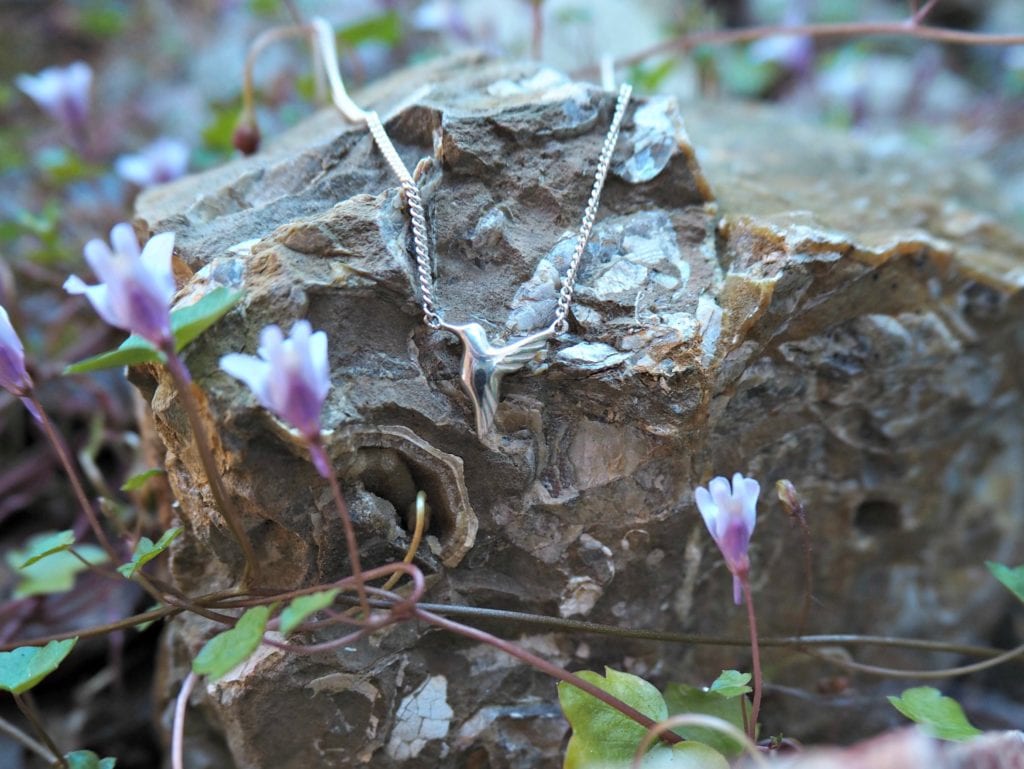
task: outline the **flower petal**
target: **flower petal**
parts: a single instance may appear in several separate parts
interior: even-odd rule
[[[219,364],[222,370],[245,383],[265,408],[271,408],[268,396],[268,383],[271,373],[271,367],[268,362],[255,356],[238,353],[231,353],[221,357]]]
[[[283,333],[278,325],[273,324],[267,326],[261,331],[260,340],[258,351],[259,356],[268,362],[272,362],[277,356],[284,338]]]
[[[748,536],[753,533],[756,523],[756,504],[759,496],[760,488],[759,484],[755,479],[749,478],[743,478],[741,484],[743,500],[743,518],[748,531]]]
[[[707,527],[713,538],[717,539],[717,534],[716,521],[719,514],[719,509],[714,503],[710,494],[706,488],[702,487],[697,487],[695,491],[695,501],[699,511]]]
[[[115,308],[111,306],[108,288],[106,284],[88,285],[76,276],[70,276],[63,285],[64,290],[70,294],[75,295],[84,294],[96,311],[107,324],[120,328],[127,328],[126,324]]]
[[[173,275],[172,261],[175,236],[173,232],[164,232],[156,235],[149,239],[141,252],[140,263],[148,278],[159,293],[160,300],[169,306],[176,290],[176,286]]]
[[[101,283],[107,283],[113,281],[120,281],[121,277],[117,262],[117,257],[106,242],[97,237],[87,242],[84,248],[84,256],[90,267]]]
[[[110,232],[110,241],[113,249],[118,255],[136,260],[140,257],[140,246],[134,230],[129,224],[123,222],[115,225]]]
[[[319,330],[310,337],[309,356],[317,394],[322,399],[326,398],[331,385],[327,346],[327,336],[325,332]]]

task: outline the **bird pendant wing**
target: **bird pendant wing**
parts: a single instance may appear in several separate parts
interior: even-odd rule
[[[487,363],[474,367],[472,388],[475,392],[476,422],[478,436],[482,438],[493,429],[493,423],[499,399],[499,387],[502,376],[520,369],[546,347],[548,341],[553,335],[551,328],[534,334],[501,347],[492,347],[488,350]]]
[[[540,352],[545,349],[550,339],[554,334],[553,330],[549,327],[540,332],[526,337],[494,350],[496,360],[494,369],[500,374],[510,373],[519,369],[531,360]]]

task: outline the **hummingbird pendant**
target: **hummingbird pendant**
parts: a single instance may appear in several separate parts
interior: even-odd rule
[[[463,343],[461,378],[464,389],[470,397],[474,411],[478,437],[482,439],[492,431],[495,412],[497,407],[499,386],[502,377],[521,368],[547,346],[548,341],[555,333],[553,325],[539,332],[500,347],[491,344],[482,325],[475,323],[454,325],[442,322],[441,327],[457,335]]]

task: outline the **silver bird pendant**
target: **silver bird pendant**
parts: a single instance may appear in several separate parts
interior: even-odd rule
[[[442,323],[441,328],[452,332],[460,338],[464,347],[462,360],[461,379],[464,389],[470,397],[474,411],[478,437],[482,439],[492,431],[495,412],[498,404],[499,386],[502,377],[521,368],[547,346],[548,340],[554,336],[554,326],[498,348],[490,343],[482,326],[476,323],[457,325]]]

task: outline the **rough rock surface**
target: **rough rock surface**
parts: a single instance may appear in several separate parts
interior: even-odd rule
[[[760,479],[766,492],[752,554],[763,633],[796,632],[804,578],[800,541],[770,496],[774,479],[790,478],[807,500],[815,546],[814,599],[808,631],[904,634],[981,641],[1005,604],[982,561],[1019,559],[1024,511],[1022,386],[1024,253],[1021,236],[1000,223],[992,181],[952,159],[811,129],[769,112],[708,104],[687,107],[692,143],[673,98],[639,99],[629,111],[579,283],[572,327],[540,362],[505,378],[495,440],[478,441],[458,378],[460,350],[453,335],[427,330],[419,317],[400,191],[366,132],[325,111],[255,156],[146,194],[137,207],[140,230],[175,230],[188,296],[225,283],[246,290],[242,305],[187,351],[219,435],[218,458],[272,583],[290,588],[346,574],[343,538],[326,489],[303,454],[241,385],[215,368],[221,353],[253,350],[261,327],[306,318],[329,335],[333,383],[324,418],[334,431],[328,442],[362,536],[366,566],[401,557],[409,541],[404,516],[418,489],[427,490],[435,518],[417,561],[430,578],[429,600],[543,613],[637,627],[743,635],[745,614],[731,603],[731,581],[692,504],[693,485],[740,469]],[[401,73],[360,98],[382,110],[407,165],[419,167],[435,253],[439,303],[448,319],[518,333],[547,324],[613,106],[613,96],[542,69],[476,63]],[[202,706],[190,720],[191,766],[227,766],[226,749],[238,767],[556,767],[565,734],[552,683],[493,650],[407,624],[332,655],[299,657],[265,647],[242,668],[196,695]],[[147,381],[186,532],[172,551],[174,576],[191,593],[232,585],[240,576],[239,554],[212,505],[167,381]],[[707,682],[724,666],[748,666],[742,648],[674,646],[492,624],[490,628],[574,669],[612,665],[666,681]],[[765,703],[767,731],[850,739],[896,719],[877,706],[859,724],[825,696],[809,691],[825,667],[772,651],[767,671],[782,692]],[[168,634],[168,691],[212,628],[205,619],[178,619]],[[949,659],[860,649],[856,654],[874,663],[925,666]],[[866,678],[852,692],[877,694]],[[427,83],[404,108],[394,106]]]

